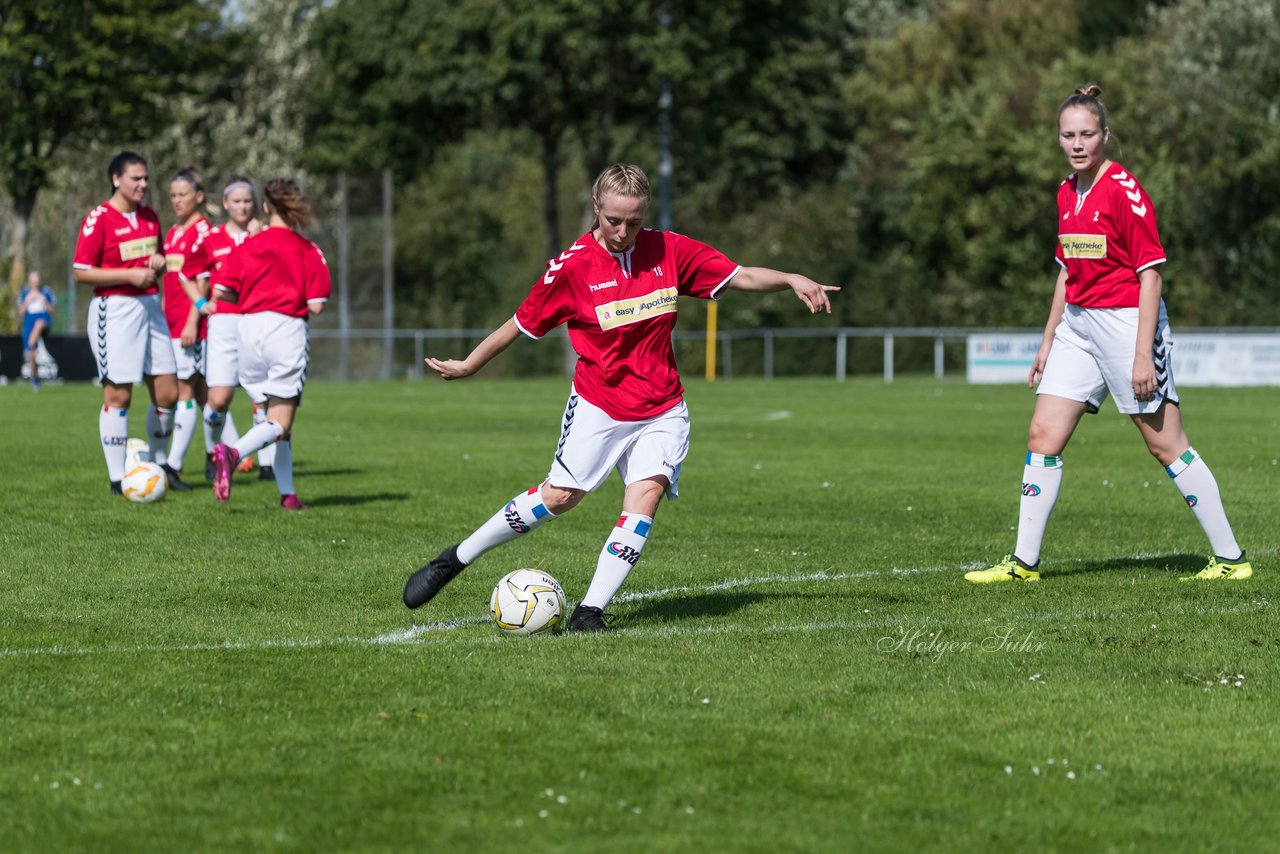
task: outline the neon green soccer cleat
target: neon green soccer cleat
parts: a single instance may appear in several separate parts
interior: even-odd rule
[[[1021,581],[1037,581],[1041,577],[1034,567],[1028,567],[1013,555],[1007,555],[998,563],[987,569],[971,571],[964,575],[964,579],[977,583],[987,583]]]
[[[1244,553],[1234,562],[1221,561],[1216,557],[1211,557],[1207,566],[1197,574],[1180,578],[1180,581],[1203,580],[1217,580],[1221,579],[1240,580],[1247,579],[1252,576],[1252,568]]]

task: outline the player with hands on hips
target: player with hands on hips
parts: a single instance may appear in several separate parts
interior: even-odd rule
[[[463,360],[428,358],[425,363],[446,381],[472,376],[522,335],[538,340],[564,323],[578,358],[556,450],[546,479],[511,498],[487,522],[414,573],[404,587],[403,600],[409,608],[421,607],[480,555],[565,514],[617,470],[624,484],[621,516],[601,549],[590,585],[568,621],[570,631],[608,631],[604,611],[645,549],[661,499],[677,497],[680,468],[688,450],[689,417],[671,343],[679,296],[716,300],[730,290],[765,293],[791,289],[812,313],[830,312],[829,292],[839,289],[797,274],[735,264],[715,248],[679,234],[645,228],[651,190],[645,172],[631,164],[614,164],[599,175],[591,191],[596,224],[549,264],[511,318],[494,331]]]
[[[1159,239],[1154,203],[1132,174],[1108,157],[1105,149],[1111,134],[1099,87],[1091,84],[1078,88],[1058,109],[1058,140],[1074,173],[1059,185],[1057,201],[1059,233],[1056,259],[1060,267],[1043,339],[1027,380],[1038,391],[1028,434],[1015,551],[991,567],[965,573],[967,581],[985,583],[1038,580],[1041,542],[1063,480],[1063,451],[1085,413],[1096,413],[1109,394],[1137,427],[1150,453],[1162,464],[1207,535],[1214,553],[1205,569],[1181,580],[1247,579],[1253,571],[1228,522],[1216,480],[1184,430],[1172,362],[1173,339],[1162,294],[1165,251]]]

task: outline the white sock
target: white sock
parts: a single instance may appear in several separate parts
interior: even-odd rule
[[[227,444],[233,446],[238,442],[241,437],[237,430],[232,413],[228,410],[225,414],[222,433],[223,437],[222,441]]]
[[[203,408],[203,426],[206,449],[206,453],[210,453],[215,445],[223,442],[223,437],[227,421],[229,420],[229,413],[219,413],[207,402]],[[234,441],[226,443],[234,446]]]
[[[181,472],[186,451],[194,437],[196,425],[200,419],[193,400],[179,401],[174,414],[173,430],[168,457],[170,467]]]
[[[1165,468],[1208,537],[1215,555],[1228,561],[1238,560],[1243,553],[1235,538],[1225,513],[1216,479],[1193,447],[1188,449]]]
[[[457,549],[458,558],[464,564],[469,564],[489,550],[535,529],[541,525],[559,517],[547,509],[540,494],[541,483],[516,496],[472,534],[460,543]]]
[[[269,445],[258,452],[258,460],[259,466],[274,466],[275,449],[274,445]],[[252,412],[253,422],[255,426],[265,422],[267,418],[265,406],[261,407],[255,404]]]
[[[284,433],[280,425],[272,421],[268,420],[256,425],[233,446],[242,458],[278,441]]]
[[[1014,555],[1029,566],[1035,566],[1039,561],[1042,542],[1046,527],[1057,500],[1061,486],[1063,460],[1061,456],[1036,454],[1028,451],[1025,462],[1017,539]]]
[[[109,481],[120,481],[124,474],[126,459],[128,436],[128,410],[109,407],[104,405],[101,409],[99,417],[99,429],[101,442],[108,471]]]
[[[284,496],[295,492],[293,477],[293,467],[290,431],[286,433],[272,446],[275,451],[274,471],[279,495]]]
[[[174,418],[174,410],[166,409],[153,405],[147,409],[146,424],[148,442],[153,461],[163,466],[167,464],[167,456],[166,449],[170,438],[173,432]]]
[[[596,570],[589,587],[580,604],[586,606],[604,609],[615,595],[640,557],[653,522],[651,516],[624,513],[600,552]]]

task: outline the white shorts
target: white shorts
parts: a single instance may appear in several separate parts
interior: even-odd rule
[[[1173,376],[1171,356],[1173,341],[1165,307],[1162,300],[1154,338],[1153,355],[1158,387],[1151,400],[1139,402],[1134,395],[1132,379],[1138,321],[1138,308],[1089,309],[1068,304],[1057,328],[1037,394],[1049,394],[1085,403],[1095,413],[1110,393],[1119,411],[1125,414],[1155,413],[1166,400],[1177,405],[1179,400]]]
[[[254,402],[262,404],[269,396],[285,399],[300,397],[305,381],[309,357],[309,328],[306,320],[273,312],[261,312],[242,315],[239,324],[239,381]]]
[[[639,421],[617,421],[572,390],[564,414],[562,431],[547,481],[551,486],[595,491],[615,468],[626,485],[656,476],[668,479],[667,497],[671,499],[677,498],[680,468],[689,446],[689,415],[684,402],[655,417]]]
[[[240,314],[221,314],[216,312],[208,317],[205,362],[205,375],[208,386],[233,388],[239,385],[239,326]]]
[[[188,381],[197,374],[204,376],[205,371],[206,342],[198,339],[192,347],[183,347],[178,338],[170,338],[171,344],[175,360],[177,378],[183,381]]]
[[[146,376],[172,375],[176,373],[176,364],[169,332],[158,297],[152,293],[147,295],[95,297],[89,303],[87,326],[92,351],[96,361],[100,380],[120,385],[128,385],[139,382]]]

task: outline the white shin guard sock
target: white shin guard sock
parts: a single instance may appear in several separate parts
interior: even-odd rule
[[[500,510],[457,546],[457,556],[463,564],[469,564],[486,552],[497,546],[530,532],[545,523],[559,517],[547,509],[541,497],[541,483],[513,498]]]
[[[589,587],[580,605],[604,609],[614,597],[639,559],[644,548],[653,522],[652,516],[624,513],[600,552],[596,570]]]
[[[1061,456],[1037,454],[1028,451],[1025,462],[1017,539],[1014,555],[1029,566],[1035,566],[1039,562],[1042,543],[1047,524],[1059,495],[1063,474],[1062,469],[1063,461]]]

